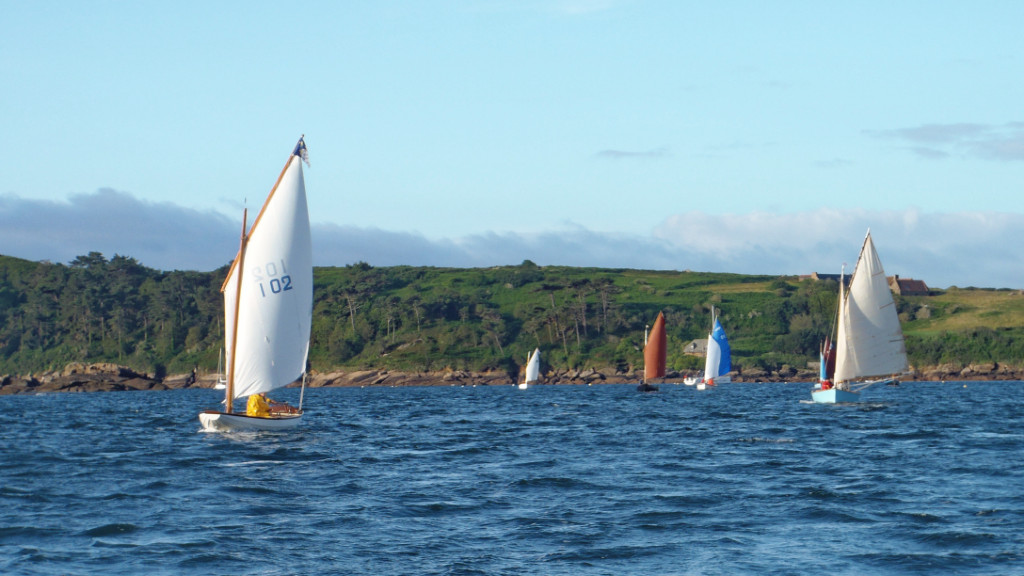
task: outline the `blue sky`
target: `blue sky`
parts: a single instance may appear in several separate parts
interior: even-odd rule
[[[90,251],[129,255],[155,268],[211,270],[234,257],[242,207],[258,208],[299,136],[305,133],[312,165],[306,172],[316,264],[485,266],[520,263],[788,274],[835,271],[855,261],[864,233],[870,227],[887,273],[923,279],[933,286],[1024,287],[1024,146],[1023,3],[891,2],[658,2],[638,0],[584,0],[388,2],[0,2],[0,117],[0,254],[63,262]]]

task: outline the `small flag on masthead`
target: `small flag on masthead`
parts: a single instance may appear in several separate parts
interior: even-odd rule
[[[308,151],[304,142],[304,135],[302,135],[293,152],[293,155],[298,156],[309,166],[310,164],[308,156]]]

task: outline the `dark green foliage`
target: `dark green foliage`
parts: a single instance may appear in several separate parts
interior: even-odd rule
[[[1024,356],[1024,328],[994,330],[986,327],[979,327],[962,334],[947,332],[931,337],[908,338],[907,345],[908,355],[922,365],[934,365],[951,364],[961,369],[971,363],[1002,362],[1019,362]]]
[[[379,269],[362,262],[349,266],[314,270],[314,314],[310,360],[313,369],[492,370],[516,376],[534,347],[542,348],[543,368],[640,368],[644,331],[661,310],[667,318],[670,370],[693,371],[703,368],[703,358],[684,353],[688,343],[708,337],[712,306],[718,309],[732,346],[734,367],[777,369],[783,365],[800,366],[816,359],[821,340],[832,331],[838,285],[833,281],[818,282],[793,278],[708,273],[544,267],[525,260],[521,265],[479,269],[455,269],[402,266]],[[213,371],[224,337],[221,287],[228,267],[211,272],[163,272],[145,268],[132,258],[91,253],[64,265],[0,257],[0,373],[22,373],[60,368],[71,361],[110,361],[152,373],[183,373],[196,365]],[[1024,330],[976,331],[907,339],[913,364],[1016,360],[1024,356]],[[900,303],[904,315],[920,310]],[[936,308],[936,314],[952,314],[956,311]]]

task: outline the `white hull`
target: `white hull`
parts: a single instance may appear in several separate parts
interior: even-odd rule
[[[283,414],[268,418],[248,416],[244,414],[230,414],[213,411],[207,411],[199,414],[199,419],[205,431],[230,431],[234,430],[267,431],[291,429],[297,427],[301,421],[303,414]]]
[[[833,404],[840,403],[854,403],[860,401],[860,393],[832,388],[828,390],[817,389],[812,391],[812,398],[815,403]]]
[[[519,384],[518,385],[518,389],[523,390],[527,389],[531,387],[531,384],[524,382]]]
[[[719,384],[726,384],[731,383],[731,377],[727,375],[723,375],[712,379],[710,383],[706,380],[702,380],[697,383],[697,390],[705,390],[709,386],[713,387]]]

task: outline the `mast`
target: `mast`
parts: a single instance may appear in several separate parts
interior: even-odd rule
[[[230,414],[233,410],[235,375],[235,368],[237,356],[238,328],[238,320],[241,298],[242,280],[241,276],[244,270],[244,261],[248,237],[246,233],[247,208],[243,212],[243,219],[239,255],[235,262],[238,269],[238,277],[236,283],[236,290],[234,302],[233,321],[230,328],[232,336],[231,353],[231,360],[228,370],[225,404],[225,411]],[[228,278],[232,275],[229,269]]]
[[[646,384],[647,382],[647,353],[648,335],[649,325],[645,325],[644,342],[644,368],[643,383]]]
[[[845,262],[841,269],[839,288],[839,297],[837,309],[836,328],[835,327],[836,337],[835,344],[836,350],[837,364],[838,366],[839,347],[843,346],[845,352],[848,342],[846,331],[845,313],[844,311],[846,298],[845,283]],[[839,380],[833,373],[834,385],[839,385]]]

